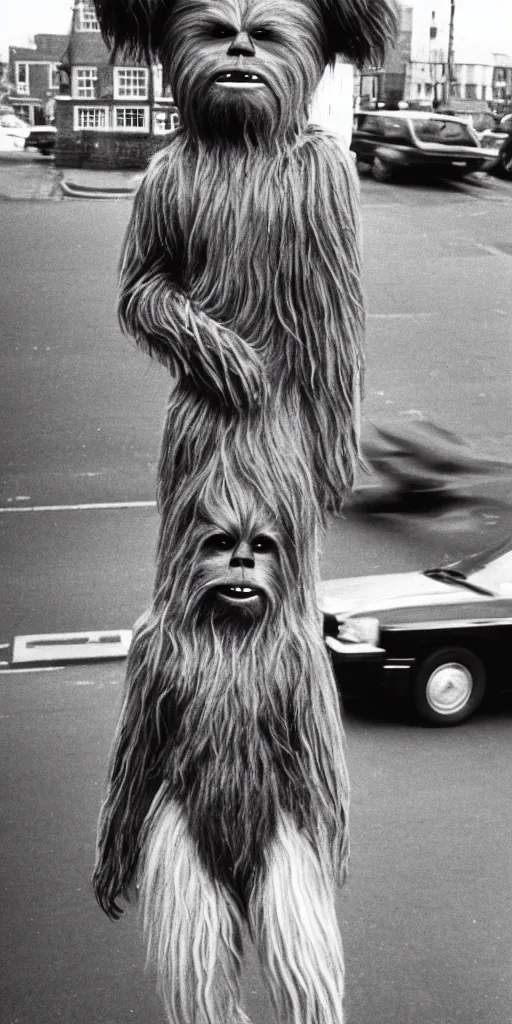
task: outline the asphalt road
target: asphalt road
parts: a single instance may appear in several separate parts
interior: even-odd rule
[[[151,504],[160,431],[168,392],[167,376],[120,338],[115,319],[115,265],[130,206],[129,201],[59,201],[2,204],[0,438],[0,541],[3,575],[0,643],[19,633],[129,627],[149,599],[157,521]],[[510,1024],[512,1017],[512,886],[510,709],[500,704],[455,730],[417,729],[396,708],[385,713],[373,707],[346,713],[352,792],[352,873],[339,907],[347,960],[348,1024]],[[4,871],[0,905],[4,970],[0,970],[0,1020],[10,1024],[124,1024],[129,1021],[159,1024],[163,1018],[151,978],[145,975],[134,913],[112,926],[94,905],[89,885],[104,765],[118,710],[122,666],[0,675],[0,771],[3,778],[1,860]],[[366,285],[369,305],[366,417],[378,421],[430,415],[490,454],[508,457],[512,432],[510,385],[512,204],[509,191],[501,188],[380,186],[363,180]],[[413,528],[348,520],[333,524],[324,543],[322,563],[325,577],[419,566],[504,534],[509,523],[492,517],[464,531],[430,519]],[[247,1006],[256,1024],[273,1024],[251,956],[246,977]],[[118,503],[139,501],[148,506],[121,508]]]

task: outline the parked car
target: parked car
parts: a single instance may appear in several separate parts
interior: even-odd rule
[[[487,690],[512,688],[512,539],[493,550],[472,555],[450,564],[423,571],[329,580],[320,585],[319,604],[324,616],[325,641],[332,653],[342,693],[349,696],[361,695],[369,685],[390,689],[410,701],[421,719],[436,725],[453,725],[468,719],[480,704]]]
[[[5,151],[8,150],[23,149],[30,130],[28,125],[13,113],[9,112],[0,114],[0,149]]]
[[[472,172],[480,170],[493,155],[492,151],[482,148],[475,132],[464,118],[419,111],[387,111],[361,112],[356,113],[351,148],[355,153],[358,164],[370,164],[374,179],[384,182],[405,171],[427,173],[440,177],[461,178]]]
[[[46,125],[39,125],[31,128],[28,136],[25,141],[25,149],[33,147],[37,148],[42,155],[50,155],[55,149],[57,131],[54,126]]]
[[[484,168],[489,172],[512,179],[512,115],[505,115],[494,129],[484,132],[482,139],[482,146],[493,151],[493,156],[490,161]]]

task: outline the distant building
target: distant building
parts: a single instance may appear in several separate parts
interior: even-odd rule
[[[379,104],[394,108],[403,99],[408,65],[411,57],[411,45],[413,25],[413,8],[408,6],[399,6],[399,12],[400,20],[398,37],[395,46],[387,52],[384,64],[380,67],[365,67],[361,73],[356,75],[355,88],[356,106],[362,108],[376,108]]]
[[[92,0],[75,0],[71,29],[60,68],[61,89],[56,101],[56,125],[58,132],[55,160],[58,166],[81,166],[93,168],[144,168],[152,154],[165,143],[165,137],[177,127],[179,120],[176,107],[169,91],[163,89],[161,68],[156,65],[150,67],[118,53],[112,63],[110,52],[101,35]]]
[[[8,102],[18,116],[30,124],[52,123],[54,116],[55,97],[59,90],[59,77],[58,68],[67,43],[67,35],[39,34],[34,37],[34,47],[9,47],[9,76],[11,88]]]
[[[512,112],[512,55],[500,53],[494,53],[493,58],[492,97],[492,107],[499,113],[505,113]]]

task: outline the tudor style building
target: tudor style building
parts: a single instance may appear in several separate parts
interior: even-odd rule
[[[165,143],[165,137],[178,126],[177,110],[170,94],[162,88],[161,67],[150,67],[118,53],[113,61],[101,35],[92,0],[75,0],[70,34],[60,68],[61,88],[56,104],[56,125],[58,132],[55,158],[58,166],[84,166],[94,168],[143,168],[152,154]]]

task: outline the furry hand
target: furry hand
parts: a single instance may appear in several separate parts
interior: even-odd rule
[[[194,340],[188,351],[185,372],[191,379],[194,386],[199,393],[205,394],[227,406],[243,410],[253,410],[262,400],[266,387],[265,370],[259,357],[249,345],[228,329],[217,324],[203,313],[189,318],[189,329],[193,334]]]

